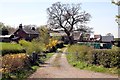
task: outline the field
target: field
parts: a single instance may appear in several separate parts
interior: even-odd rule
[[[13,53],[24,53],[25,51],[23,47],[19,44],[15,43],[8,43],[0,42],[0,50],[2,55]]]

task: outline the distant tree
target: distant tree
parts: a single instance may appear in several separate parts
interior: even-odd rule
[[[14,33],[16,29],[15,28],[8,25],[4,25],[4,23],[0,22],[0,35],[6,35]]]
[[[9,34],[13,34],[16,30],[17,29],[8,25],[4,27],[8,28],[7,29],[9,33]]]
[[[30,25],[24,25],[23,28],[26,29],[31,29],[33,27]]]
[[[0,29],[5,26],[4,23],[0,22]]]
[[[111,33],[107,33],[106,36],[113,36],[113,34]]]
[[[86,11],[81,11],[80,13],[81,6],[80,8],[80,4],[63,4],[59,2],[52,4],[52,6],[48,8],[47,7],[48,19],[48,24],[50,28],[57,29],[63,29],[64,31],[67,35],[69,39],[71,45],[73,42],[73,36],[71,35],[73,31],[73,30],[77,29],[81,29],[81,26],[80,25],[86,24],[90,19],[91,15],[90,14],[85,12]],[[85,25],[82,30],[85,30],[86,31],[85,27],[86,29]]]
[[[4,23],[0,22],[0,35],[2,35],[2,28],[5,26]]]
[[[115,0],[112,0],[112,3],[118,6],[118,9],[120,9],[120,0],[116,0],[118,1],[116,3]],[[120,14],[119,14],[117,15],[116,16],[116,21],[118,24],[119,26],[120,24],[118,20],[119,18],[120,20]]]
[[[38,26],[37,31],[39,31],[39,40],[38,38],[39,41],[44,43],[46,46],[49,42],[49,39],[50,37],[48,33],[48,29],[47,29],[46,25],[44,25],[39,27]]]
[[[118,1],[116,3],[115,0],[112,0],[112,3],[116,5],[120,6],[120,0],[116,0]]]
[[[29,29],[36,30],[37,26],[35,25],[30,25],[32,24],[28,25],[24,25],[23,27],[24,29],[28,29],[29,31]]]
[[[8,29],[5,27],[4,23],[0,22],[0,35],[8,35],[9,33]]]
[[[8,35],[9,33],[8,29],[5,27],[4,27],[0,30],[2,31],[2,35]]]

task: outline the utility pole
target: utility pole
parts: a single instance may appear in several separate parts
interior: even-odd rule
[[[115,17],[117,17],[116,21],[118,24],[118,40],[119,38],[118,43],[118,47],[120,47],[120,0],[112,0],[112,3],[118,6],[118,15]]]
[[[120,38],[120,17],[118,17],[118,38]],[[118,7],[118,16],[120,16],[120,4]]]

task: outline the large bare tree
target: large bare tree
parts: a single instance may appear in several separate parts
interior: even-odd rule
[[[72,34],[73,30],[77,29],[82,30],[86,32],[88,29],[90,30],[89,26],[88,28],[84,26],[90,19],[91,15],[89,13],[85,13],[87,12],[81,10],[80,4],[63,4],[59,2],[55,2],[57,3],[52,4],[52,6],[48,8],[47,7],[48,19],[48,24],[50,28],[57,29],[63,29],[67,35],[69,39],[70,43],[73,43],[73,38],[71,34]]]

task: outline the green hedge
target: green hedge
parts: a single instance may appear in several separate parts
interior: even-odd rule
[[[120,50],[118,48],[112,49],[93,49],[90,47],[82,45],[71,45],[73,46],[69,46],[68,49],[68,53],[72,56],[71,60],[76,61],[83,61],[88,63],[89,64],[101,65],[107,68],[110,68],[115,67],[120,68]]]
[[[116,49],[116,50],[111,49],[109,50],[94,50],[92,51],[90,56],[89,57],[88,62],[89,60],[89,63],[93,64],[102,65],[107,68],[116,67],[120,68],[120,51]]]
[[[1,51],[2,55],[3,56],[7,54],[14,54],[23,53],[27,52],[23,49],[19,50],[13,50],[15,49],[11,50],[3,50]]]

